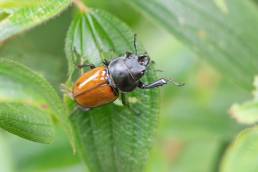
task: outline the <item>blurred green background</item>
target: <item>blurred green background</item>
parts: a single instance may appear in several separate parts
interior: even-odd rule
[[[225,150],[240,130],[246,127],[239,124],[229,116],[228,110],[234,102],[240,102],[251,97],[251,94],[240,88],[235,84],[224,78],[222,73],[216,70],[204,60],[206,59],[199,56],[175,38],[169,32],[147,20],[139,12],[120,1],[116,0],[88,0],[87,3],[89,7],[95,7],[107,10],[127,23],[135,31],[151,57],[156,63],[158,69],[163,71],[158,73],[160,76],[173,78],[186,83],[186,87],[180,88],[169,85],[160,89],[162,94],[158,128],[156,132],[156,137],[149,161],[145,172],[214,172],[218,171],[220,162]],[[64,43],[67,30],[74,12],[71,7],[61,15],[25,33],[19,35],[11,39],[0,47],[0,56],[17,60],[29,66],[43,75],[59,90],[59,84],[65,81],[67,70],[66,61],[64,53]],[[18,171],[21,172],[79,172],[85,169],[84,165],[80,162],[77,156],[74,156],[63,132],[58,130],[58,137],[54,143],[49,145],[39,144],[27,141],[1,130],[0,141],[0,172],[6,172]]]

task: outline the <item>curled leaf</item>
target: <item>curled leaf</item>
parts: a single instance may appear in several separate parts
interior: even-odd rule
[[[1,120],[6,122],[1,122],[1,127],[13,133],[31,140],[35,141],[44,142],[48,142],[49,138],[44,138],[44,135],[53,137],[53,130],[50,118],[51,116],[61,122],[64,126],[69,132],[69,123],[67,123],[67,113],[64,108],[63,104],[61,100],[54,89],[45,79],[24,66],[15,62],[8,60],[0,60],[0,105],[3,109],[0,110],[1,115]],[[18,104],[12,104],[17,102]],[[17,105],[17,109],[14,107]]]

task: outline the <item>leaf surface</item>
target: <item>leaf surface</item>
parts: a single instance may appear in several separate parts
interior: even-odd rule
[[[107,171],[112,171],[135,172],[142,171],[147,159],[157,121],[157,108],[158,90],[138,90],[132,93],[126,95],[130,104],[129,108],[121,105],[121,102],[100,107],[87,112],[78,111],[72,114],[71,118],[78,140],[79,151],[86,162],[90,170],[94,172]],[[128,26],[121,21],[105,12],[97,10],[93,10],[86,14],[81,14],[75,18],[71,25],[67,36],[66,45],[66,52],[69,64],[69,75],[68,86],[79,77],[77,66],[75,65],[83,63],[91,63],[97,66],[103,65],[102,62],[105,59],[110,60],[118,56],[116,54],[123,54],[127,51],[134,52],[133,43],[133,33]],[[155,74],[151,69],[143,80],[149,82],[155,78]],[[74,106],[74,102],[68,102],[71,110]],[[139,51],[143,51],[138,42],[137,44]],[[75,51],[79,54],[77,57]]]
[[[18,33],[29,29],[53,17],[58,14],[65,9],[69,5],[71,1],[69,0],[18,0],[20,1],[12,0],[4,0],[0,1],[0,42],[1,42],[14,35]]]
[[[50,142],[53,138],[54,134],[52,121],[51,118],[52,117],[59,120],[65,124],[65,117],[67,117],[67,113],[64,108],[63,104],[61,100],[58,96],[56,92],[48,82],[44,78],[33,72],[26,67],[15,62],[7,60],[0,60],[0,109],[1,127],[8,131],[20,136],[34,141],[43,142]]]
[[[35,141],[38,142],[48,143],[52,142],[55,133],[54,130],[53,124],[50,118],[47,113],[43,110],[32,105],[30,105],[23,103],[16,103],[11,102],[7,103],[0,103],[0,127],[10,132],[18,135],[29,140]]]

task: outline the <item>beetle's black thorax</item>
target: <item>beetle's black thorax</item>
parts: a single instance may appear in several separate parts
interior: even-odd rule
[[[111,61],[108,67],[110,74],[115,84],[115,87],[119,89],[120,91],[125,92],[130,92],[132,91],[138,86],[139,80],[144,74],[145,71],[148,64],[148,62],[143,63],[143,61],[141,60],[148,60],[149,62],[149,59],[142,59],[142,57],[144,56],[139,56],[132,54],[126,54],[125,56],[119,57]]]

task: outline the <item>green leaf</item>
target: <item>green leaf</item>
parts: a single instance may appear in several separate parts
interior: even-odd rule
[[[53,137],[53,130],[51,121],[49,119],[49,115],[53,115],[53,117],[63,122],[64,126],[68,126],[68,123],[65,123],[67,116],[65,116],[67,113],[64,108],[63,104],[61,100],[58,96],[56,92],[52,87],[45,79],[24,66],[12,61],[6,60],[0,60],[0,102],[2,109],[0,110],[1,114],[1,127],[13,133],[31,140],[41,142],[49,142]]]
[[[253,93],[254,93],[254,99],[243,103],[241,104],[235,104],[231,107],[230,112],[231,115],[240,123],[249,124],[253,124],[257,122],[258,120],[258,77],[256,77],[254,82],[255,90]]]
[[[21,0],[17,1],[11,0],[5,0],[0,2],[0,42],[1,42],[10,37],[18,33],[29,29],[53,17],[58,14],[66,8],[70,4],[71,0],[57,0],[59,1],[53,0]]]
[[[92,172],[109,171],[137,172],[143,171],[146,161],[148,158],[154,132],[157,122],[158,96],[159,98],[158,90],[138,90],[127,95],[130,105],[129,107],[123,107],[122,105],[112,104],[97,108],[87,112],[76,111],[71,117],[72,122],[77,136],[78,141],[79,151]],[[118,54],[122,54],[128,51],[134,52],[133,43],[133,33],[128,26],[118,19],[103,11],[93,10],[86,14],[79,14],[74,20],[71,25],[67,36],[66,45],[66,52],[69,64],[69,75],[68,86],[78,78],[78,69],[76,69],[76,64],[83,63],[92,63],[98,66],[103,65],[101,61],[105,59],[110,60]],[[152,81],[155,77],[153,70],[150,70],[143,81],[148,82]],[[67,102],[72,110],[73,108],[71,100]],[[143,52],[141,46],[137,43],[139,51]],[[80,58],[75,55],[75,51],[79,54]]]
[[[223,157],[223,162],[221,166],[221,172],[244,172],[242,171],[254,172],[258,171],[257,161],[258,147],[258,128],[254,126],[254,128],[247,129],[240,133],[240,134],[236,139],[234,142],[227,151],[227,152],[224,158]]]
[[[0,48],[0,58],[7,58],[25,65],[32,69],[32,70],[44,75],[44,76],[55,88],[59,89],[60,85],[66,78],[67,69],[65,56],[64,51],[64,38],[66,34],[71,19],[70,15],[70,11],[67,10],[65,13],[60,16],[55,18],[43,25],[27,32],[23,35],[17,36],[10,41],[5,42]],[[50,41],[51,36],[55,38]]]
[[[7,103],[0,103],[0,127],[14,134],[16,134],[26,139],[38,142],[48,143],[52,142],[52,141],[54,137],[54,130],[52,122],[50,118],[47,113],[43,110],[30,104],[22,103],[17,103],[9,102]]]
[[[174,35],[180,40],[198,53],[222,72],[225,77],[237,83],[243,88],[250,89],[252,79],[258,72],[258,63],[257,59],[258,51],[257,47],[258,41],[257,29],[258,27],[258,12],[253,2],[248,0],[244,1],[242,0],[212,1],[202,0],[198,1],[186,0],[175,1],[171,0],[151,0],[147,2],[144,0],[129,0],[131,1],[126,1],[148,16],[152,20],[158,23]]]

